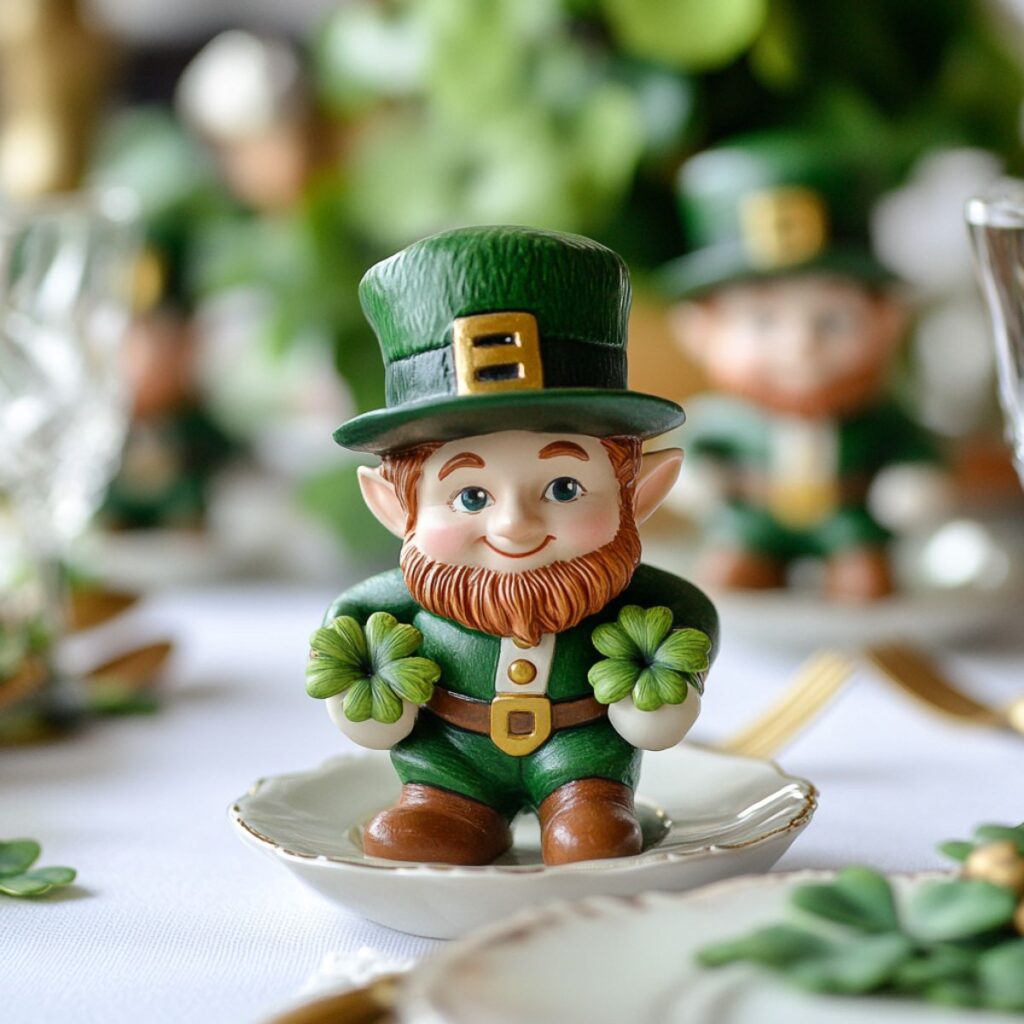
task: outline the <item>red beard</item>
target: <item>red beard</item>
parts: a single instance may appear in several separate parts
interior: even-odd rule
[[[774,412],[814,419],[845,416],[871,404],[883,390],[885,367],[871,365],[807,393],[794,393],[779,389],[760,379],[747,379],[726,375],[712,376],[712,383],[720,390],[749,400]]]
[[[627,587],[639,563],[642,549],[633,517],[624,514],[617,535],[605,546],[581,557],[518,573],[507,573],[470,566],[451,565],[431,560],[415,546],[414,533],[407,536],[400,563],[407,587],[415,600],[430,612],[455,621],[471,629],[496,636],[511,636],[532,646],[540,642],[542,634],[563,632],[604,608]]]

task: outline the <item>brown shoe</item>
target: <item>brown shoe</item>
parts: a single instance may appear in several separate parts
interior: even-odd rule
[[[842,552],[834,556],[828,561],[826,571],[826,587],[829,595],[837,600],[859,603],[867,603],[890,595],[894,591],[889,559],[884,549],[876,547],[861,547]]]
[[[548,865],[633,855],[642,851],[642,835],[634,808],[633,793],[626,785],[608,780],[592,778],[569,782],[552,793],[540,804],[539,813],[541,827],[543,860]]]
[[[785,586],[785,566],[783,562],[757,553],[736,549],[718,549],[711,551],[702,559],[696,576],[711,587],[722,589],[772,589]]]
[[[363,849],[367,855],[394,860],[470,865],[488,864],[511,846],[512,838],[508,823],[499,812],[478,801],[447,790],[419,784],[405,784],[397,805],[379,813],[366,825],[363,835]]]

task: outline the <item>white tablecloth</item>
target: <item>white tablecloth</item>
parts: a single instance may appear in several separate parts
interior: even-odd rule
[[[0,1018],[8,1024],[60,1022],[245,1022],[258,1020],[293,998],[329,951],[355,951],[365,944],[392,956],[422,956],[436,943],[376,927],[321,902],[271,861],[243,848],[227,826],[226,806],[257,777],[308,767],[342,749],[344,741],[302,689],[307,640],[331,594],[267,584],[170,591],[151,598],[133,617],[137,631],[173,634],[179,643],[163,710],[151,717],[107,721],[68,741],[31,749],[0,751],[0,837],[32,836],[43,842],[43,863],[73,865],[80,873],[75,888],[38,901],[0,899]],[[966,835],[977,822],[1024,819],[1024,740],[953,725],[930,716],[874,678],[863,674],[821,721],[779,758],[786,768],[817,783],[822,805],[810,828],[781,862],[779,868],[834,867],[859,861],[890,870],[937,866],[934,841]],[[756,651],[730,635],[724,622],[724,651],[712,674],[696,739],[712,740],[744,725],[786,684],[801,657],[797,653]],[[949,667],[980,694],[1002,703],[1024,691],[1024,635],[947,657]]]

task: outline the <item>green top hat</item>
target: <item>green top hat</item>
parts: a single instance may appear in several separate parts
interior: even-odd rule
[[[339,427],[333,438],[347,448],[381,454],[425,443],[512,429],[586,434],[599,437],[618,435],[653,437],[677,426],[684,418],[682,409],[670,400],[626,390],[626,342],[630,292],[628,271],[617,253],[581,236],[521,227],[476,227],[450,231],[424,239],[370,268],[359,286],[363,309],[378,337],[385,363],[387,407],[358,416]]]
[[[872,254],[868,231],[870,208],[882,187],[873,162],[834,139],[795,133],[767,133],[734,140],[726,145],[704,151],[682,165],[677,180],[679,211],[694,250],[662,267],[658,275],[662,292],[672,298],[693,297],[708,290],[738,281],[809,272],[830,272],[880,286],[894,277]]]

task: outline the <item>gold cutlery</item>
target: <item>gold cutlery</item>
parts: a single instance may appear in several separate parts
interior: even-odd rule
[[[269,1024],[388,1024],[396,1020],[393,1012],[397,987],[401,974],[380,976],[370,984],[335,995],[322,998],[273,1019]]]
[[[865,659],[885,677],[926,707],[962,724],[1006,728],[1024,735],[1024,698],[1019,698],[1003,709],[991,707],[978,701],[964,692],[944,674],[934,661],[922,652],[907,645],[897,644],[886,644],[869,647],[864,652]]]
[[[793,681],[780,697],[751,724],[727,740],[716,745],[718,749],[741,756],[766,759],[771,757],[787,744],[832,700],[851,678],[855,666],[846,655],[830,650],[823,650],[816,653],[802,665]]]

